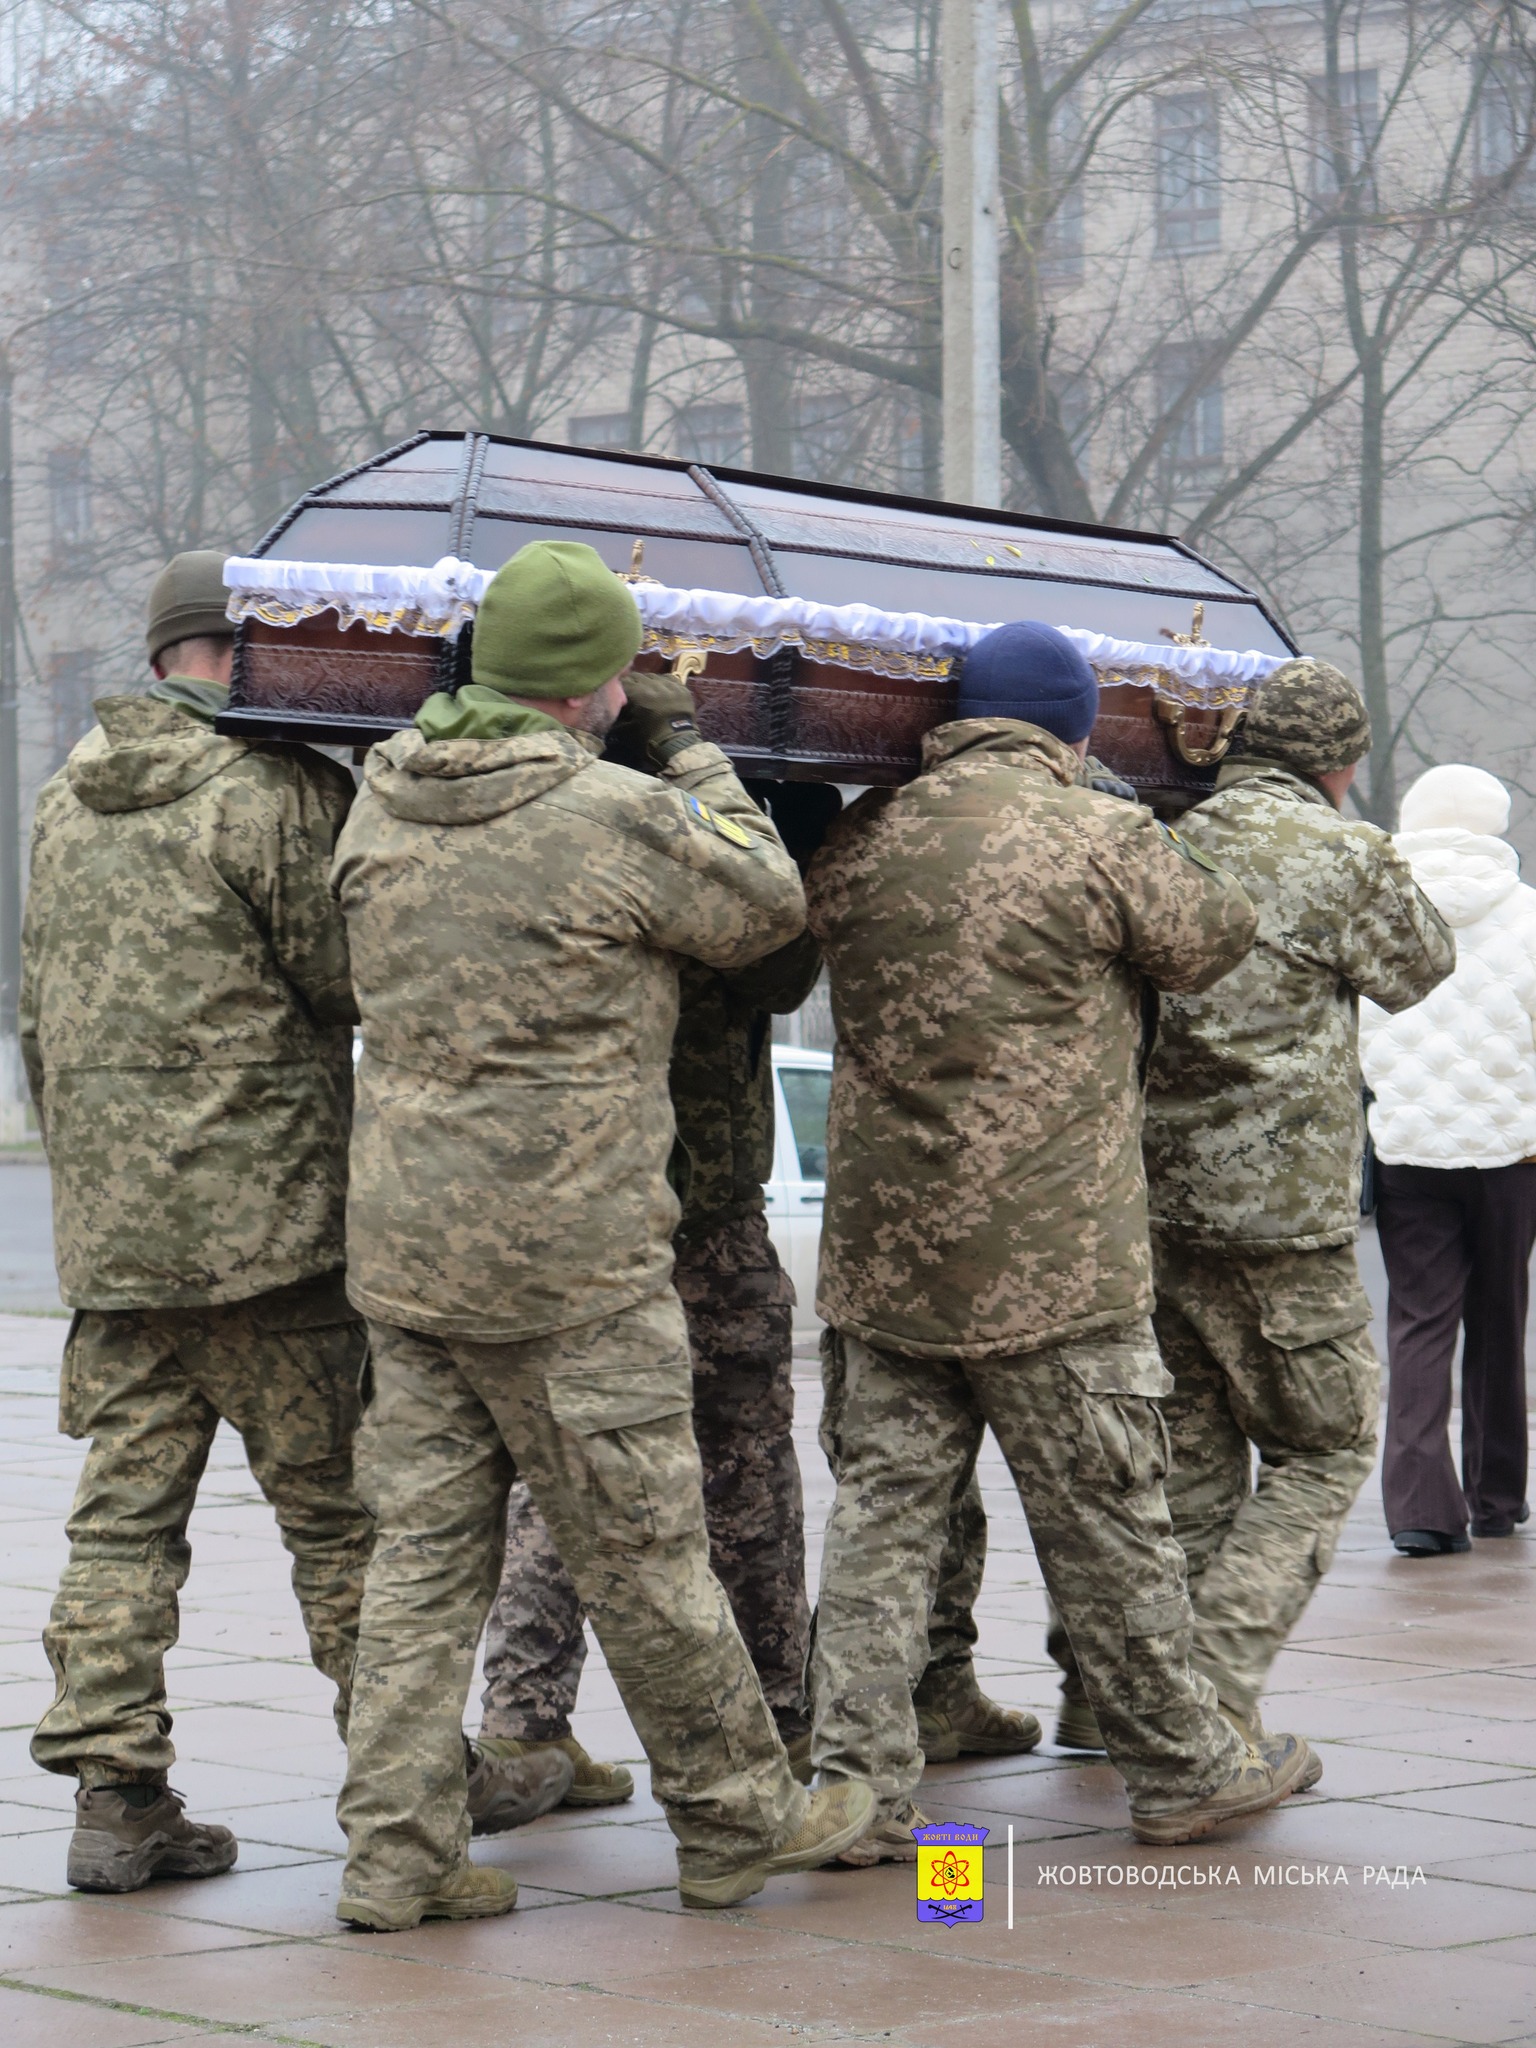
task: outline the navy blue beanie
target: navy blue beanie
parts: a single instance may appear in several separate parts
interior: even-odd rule
[[[1092,668],[1078,647],[1059,631],[1040,622],[1028,621],[1003,624],[981,638],[964,659],[954,716],[958,719],[1005,718],[1034,723],[1069,745],[1089,737],[1098,713],[1098,686]]]

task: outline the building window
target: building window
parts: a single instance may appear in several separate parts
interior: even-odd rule
[[[88,449],[66,447],[50,450],[47,460],[51,552],[55,561],[66,561],[80,553],[89,543],[92,533],[92,508],[90,454]]]
[[[1372,69],[1342,72],[1338,77],[1336,102],[1331,98],[1328,79],[1316,77],[1309,82],[1312,185],[1314,197],[1330,201],[1338,198],[1341,187],[1337,157],[1340,152],[1346,179],[1358,182],[1363,204],[1375,204],[1375,182],[1372,162],[1379,129],[1378,98],[1378,73]]]
[[[1052,281],[1073,282],[1082,276],[1085,211],[1079,157],[1083,132],[1083,111],[1076,94],[1070,94],[1056,106],[1051,122],[1049,140],[1050,175],[1057,202],[1044,228],[1040,262],[1041,274]]]
[[[1088,452],[1092,425],[1092,395],[1086,375],[1079,369],[1056,380],[1053,385],[1060,421],[1074,456],[1081,462]]]
[[[598,450],[626,451],[630,446],[628,411],[589,414],[572,417],[569,424],[569,439],[573,446]]]
[[[745,414],[741,404],[714,402],[689,405],[678,412],[676,426],[676,444],[678,453],[684,460],[701,464],[707,467],[736,465],[744,459],[746,451]]]
[[[835,482],[846,476],[856,429],[853,403],[846,393],[801,393],[795,399],[792,438],[792,469],[795,476]]]
[[[88,254],[82,242],[74,237],[49,243],[44,250],[44,283],[49,316],[46,329],[47,366],[51,374],[75,374],[88,368],[93,358],[95,338],[90,310],[85,301],[91,289]]]
[[[1195,475],[1220,463],[1224,451],[1223,392],[1219,373],[1200,382],[1194,396],[1186,401],[1165,450],[1165,461],[1173,477]],[[1197,379],[1207,351],[1196,343],[1169,347],[1160,352],[1157,363],[1157,398],[1159,418],[1165,418],[1179,406],[1193,379]]]
[[[1156,187],[1158,248],[1164,252],[1212,249],[1220,242],[1220,177],[1219,132],[1215,100],[1208,92],[1161,98],[1156,103]]]
[[[1505,51],[1488,60],[1478,90],[1476,137],[1477,174],[1488,179],[1500,178],[1518,166],[1511,188],[1525,199],[1536,194],[1536,168],[1532,159],[1533,116],[1536,112],[1536,68]]]
[[[48,680],[52,717],[54,760],[56,766],[62,762],[72,748],[94,726],[94,676],[98,657],[93,650],[72,650],[53,654],[48,665]]]

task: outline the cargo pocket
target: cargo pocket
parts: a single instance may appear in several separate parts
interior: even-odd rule
[[[1073,1478],[1079,1488],[1124,1494],[1144,1490],[1162,1481],[1171,1461],[1168,1434],[1158,1401],[1172,1391],[1173,1383],[1149,1337],[1146,1343],[1085,1343],[1062,1347],[1062,1360],[1078,1386],[1078,1433]]]
[[[697,1449],[688,1418],[692,1407],[692,1373],[687,1361],[647,1368],[623,1367],[551,1375],[544,1384],[551,1413],[561,1430],[577,1440],[577,1465],[587,1498],[594,1536],[600,1544],[639,1549],[703,1526],[702,1478]]]
[[[359,1420],[367,1358],[366,1324],[346,1297],[343,1273],[335,1272],[273,1291],[251,1302],[251,1315],[256,1327],[269,1341],[276,1356],[264,1390],[275,1440],[284,1444],[285,1462],[296,1462],[294,1453],[302,1447],[306,1461],[335,1455],[349,1447]]]
[[[59,1432],[76,1440],[91,1433],[85,1415],[81,1366],[77,1351],[77,1338],[86,1312],[77,1309],[73,1312],[62,1358],[59,1391]]]
[[[1372,1312],[1359,1278],[1352,1247],[1336,1252],[1326,1251],[1249,1264],[1248,1276],[1258,1308],[1259,1329],[1266,1341],[1284,1356],[1281,1370],[1265,1372],[1243,1390],[1255,1413],[1244,1421],[1256,1441],[1286,1450],[1317,1453],[1352,1447],[1374,1433],[1379,1405],[1380,1369],[1366,1331]]]
[[[1123,1609],[1131,1704],[1145,1711],[1160,1711],[1175,1705],[1188,1693],[1188,1661],[1192,1645],[1193,1619],[1188,1597],[1181,1593],[1142,1603],[1128,1604]]]

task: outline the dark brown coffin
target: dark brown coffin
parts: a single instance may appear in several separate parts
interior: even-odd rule
[[[796,596],[978,621],[1037,619],[1150,643],[1190,630],[1194,606],[1204,606],[1204,636],[1219,647],[1283,654],[1295,648],[1258,599],[1175,539],[769,478],[655,458],[589,452],[473,434],[424,433],[310,492],[251,550],[256,556],[342,563],[431,565],[447,554],[493,569],[533,538],[584,539],[621,573],[630,567],[634,541],[644,541],[644,573],[671,587]],[[916,772],[922,733],[953,715],[954,681],[907,681],[814,661],[788,649],[770,657],[714,652],[694,685],[701,725],[751,775],[859,783],[901,782]],[[217,722],[227,732],[361,744],[404,726],[426,695],[467,677],[468,633],[444,642],[339,626],[329,613],[287,629],[248,619],[240,628],[230,709]],[[1172,750],[1151,689],[1115,684],[1105,689],[1094,752],[1146,791],[1188,796],[1208,787],[1215,769],[1189,765]],[[1215,716],[1188,712],[1184,736],[1189,753],[1215,737]]]

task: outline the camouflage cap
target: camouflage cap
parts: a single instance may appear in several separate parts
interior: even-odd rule
[[[1284,663],[1254,689],[1242,730],[1242,753],[1274,761],[1306,776],[1332,772],[1358,762],[1371,747],[1371,724],[1360,688],[1338,669],[1323,661],[1302,657]]]

